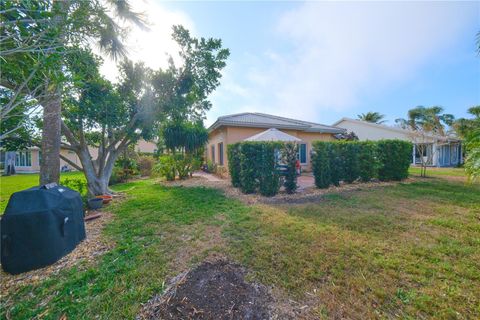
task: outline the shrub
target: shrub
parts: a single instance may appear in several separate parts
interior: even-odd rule
[[[344,167],[343,160],[338,143],[328,143],[327,146],[330,171],[330,181],[333,185],[338,186],[340,185],[340,181],[343,175],[343,165]]]
[[[150,176],[152,173],[152,169],[155,163],[155,159],[152,156],[148,155],[143,155],[141,156],[140,156],[137,162],[139,171],[140,171],[141,176]]]
[[[282,162],[287,166],[287,170],[285,176],[285,180],[284,184],[286,192],[289,194],[291,194],[295,192],[297,188],[297,178],[296,165],[298,148],[297,144],[293,143],[285,143],[281,151],[282,157]]]
[[[341,142],[336,142],[340,154],[339,155],[342,165],[342,180],[347,183],[351,183],[358,179],[359,175],[358,153],[359,149],[359,143],[352,141],[345,141]]]
[[[236,143],[234,144],[227,145],[227,147],[228,167],[232,185],[234,187],[240,187],[241,184],[240,177],[241,168],[240,163],[240,143]]]
[[[358,163],[359,177],[361,182],[367,182],[371,180],[377,176],[379,164],[378,165],[377,147],[377,143],[370,141],[363,142],[359,142],[358,155]]]
[[[379,167],[378,176],[381,181],[397,180],[401,180],[408,177],[408,170],[411,162],[412,154],[412,143],[400,140],[381,140],[377,142],[378,149]]]
[[[329,142],[317,141],[313,143],[312,163],[312,167],[315,180],[315,185],[319,188],[328,188],[331,183],[330,161]]]
[[[257,188],[257,162],[256,160],[258,152],[256,143],[252,142],[242,142],[240,149],[240,186],[243,193],[254,193]]]
[[[112,173],[109,181],[109,185],[112,185],[123,182],[122,180],[122,176],[121,174],[122,168],[115,166],[112,171]]]
[[[176,172],[175,160],[173,156],[171,155],[164,155],[160,157],[158,163],[154,166],[153,171],[155,174],[160,176],[166,178],[167,181],[171,181],[175,180]]]
[[[84,179],[78,178],[65,178],[60,181],[60,185],[62,185],[78,192],[84,197],[87,193],[88,189],[87,188],[87,183]]]
[[[206,164],[207,166],[207,172],[210,173],[216,173],[217,169],[217,165],[210,160],[208,160]]]
[[[279,190],[280,186],[280,182],[279,175],[276,169],[275,149],[280,145],[272,142],[266,142],[264,143],[258,143],[256,146],[258,152],[257,155],[257,169],[258,183],[259,193],[265,196],[273,196],[277,194]]]

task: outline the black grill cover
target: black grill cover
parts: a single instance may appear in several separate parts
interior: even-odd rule
[[[11,196],[1,221],[1,263],[4,270],[12,274],[16,274],[43,267],[52,264],[71,251],[86,237],[83,212],[83,203],[79,193],[66,187],[56,185],[50,188],[42,187],[35,187],[15,193]]]

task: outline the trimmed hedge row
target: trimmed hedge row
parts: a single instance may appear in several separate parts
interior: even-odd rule
[[[352,141],[323,142],[319,141],[313,143],[312,165],[316,186],[320,188],[327,188],[331,185],[339,186],[341,180],[347,183],[352,183],[358,179],[363,182],[367,182],[374,178],[377,178],[382,181],[397,180],[401,180],[408,177],[408,170],[411,161],[412,143],[400,140],[381,140],[377,142],[368,141],[364,142]]]
[[[276,151],[282,151],[287,148],[287,145],[277,142],[243,142],[234,144],[227,145],[228,162],[228,166],[232,184],[235,187],[239,187],[243,193],[249,194],[257,192],[265,196],[273,196],[278,193],[281,186],[281,181],[279,172],[277,166]],[[287,192],[294,192],[296,188],[296,176],[292,177],[291,171],[295,172],[295,162],[291,163],[287,163],[286,188]],[[296,161],[296,155],[292,160],[292,156],[284,157],[282,161]]]

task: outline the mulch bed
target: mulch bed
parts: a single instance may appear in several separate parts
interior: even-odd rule
[[[288,194],[282,190],[276,195],[272,197],[267,197],[257,194],[243,194],[239,188],[235,188],[231,186],[230,181],[226,179],[221,181],[209,181],[203,177],[195,176],[187,180],[165,181],[159,182],[166,186],[202,187],[210,187],[222,190],[226,196],[237,199],[248,205],[257,204],[279,205],[288,204],[302,204],[316,202],[323,199],[325,195],[335,193],[347,194],[351,192],[373,189],[396,185],[400,183],[410,183],[416,181],[416,178],[409,178],[400,182],[396,181],[385,182],[377,181],[373,181],[365,183],[357,182],[350,184],[341,183],[338,187],[332,186],[327,189],[319,189],[313,186],[297,190],[295,194]]]
[[[140,320],[165,319],[226,319],[271,319],[270,307],[272,300],[266,287],[258,284],[246,282],[245,277],[246,272],[243,267],[225,260],[211,261],[207,261],[190,271],[179,275],[173,279],[163,295],[157,295],[145,304],[136,319]]]

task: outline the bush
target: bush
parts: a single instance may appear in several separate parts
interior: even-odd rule
[[[259,193],[265,196],[273,196],[277,194],[279,190],[280,186],[280,182],[279,175],[276,169],[276,165],[275,150],[279,145],[275,143],[259,143],[257,146],[258,153],[257,154],[258,159],[256,165],[257,163],[257,169],[258,183]]]
[[[207,160],[207,164],[206,162],[207,168],[207,172],[210,173],[216,173],[217,169],[217,165],[210,160]]]
[[[297,178],[296,165],[298,148],[296,143],[285,143],[282,149],[282,161],[287,167],[284,184],[286,192],[289,194],[291,194],[295,192],[297,188]]]
[[[411,161],[412,143],[399,140],[382,140],[377,142],[343,142],[325,142],[317,141],[313,143],[312,167],[316,186],[320,188],[328,188],[331,183],[338,186],[341,180],[348,183],[351,183],[358,179],[366,183],[378,175],[379,179],[383,181],[394,180],[400,180],[408,177],[408,170]]]
[[[377,142],[379,165],[378,177],[381,181],[398,180],[404,179],[408,177],[408,170],[410,166],[412,157],[412,143],[400,140],[381,140]]]
[[[339,152],[339,156],[341,160],[342,168],[342,176],[341,180],[347,183],[352,183],[359,178],[359,169],[358,158],[359,146],[358,142],[350,141],[345,141],[341,142],[337,142]]]
[[[83,196],[87,195],[88,188],[87,187],[87,183],[84,179],[78,178],[65,178],[60,181],[60,185],[67,187],[78,192]]]
[[[329,151],[330,147],[330,143],[321,141],[317,141],[313,143],[312,163],[312,167],[315,180],[315,185],[319,188],[328,188],[331,183],[330,158],[330,153]]]
[[[227,145],[227,149],[228,167],[232,185],[234,187],[240,187],[241,183],[240,178],[241,167],[240,164],[240,143],[237,143],[233,144]]]
[[[252,142],[242,142],[240,149],[240,187],[243,193],[254,193],[257,188],[257,162],[256,160],[258,151],[256,143]]]
[[[371,180],[377,176],[379,164],[378,165],[377,148],[377,143],[370,141],[366,141],[364,142],[358,142],[359,146],[358,153],[358,163],[359,177],[361,182],[367,182]]]
[[[344,166],[343,162],[343,158],[340,151],[339,145],[336,141],[332,143],[328,143],[327,146],[330,171],[330,181],[333,185],[338,186],[340,185],[340,180],[342,179]]]
[[[153,171],[155,174],[160,176],[166,178],[167,181],[171,181],[175,180],[176,174],[175,158],[171,155],[164,155],[159,157],[159,160],[157,164],[153,167]]]
[[[155,159],[152,156],[148,155],[144,155],[140,156],[137,162],[139,171],[140,171],[141,176],[142,176],[146,177],[151,176],[153,167],[155,163]]]

